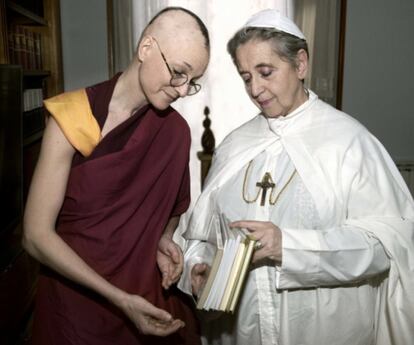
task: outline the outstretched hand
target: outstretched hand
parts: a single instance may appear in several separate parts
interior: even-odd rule
[[[271,222],[257,221],[248,221],[243,220],[241,221],[236,221],[229,224],[230,228],[244,228],[248,230],[252,235],[261,245],[258,249],[255,250],[254,255],[252,261],[256,262],[266,258],[270,259],[279,263],[281,263],[282,259],[282,233],[279,227]]]
[[[171,285],[177,282],[182,272],[183,268],[183,255],[181,250],[179,246],[167,235],[163,235],[160,240],[158,245],[157,258],[157,263],[162,275],[162,285],[164,289],[168,289]]]
[[[142,334],[160,336],[166,336],[175,332],[186,325],[182,321],[174,318],[166,311],[156,307],[143,298],[137,295],[126,295],[121,305],[121,308]]]

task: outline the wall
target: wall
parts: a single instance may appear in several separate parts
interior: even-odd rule
[[[98,0],[60,0],[61,12],[62,42],[63,65],[64,75],[64,85],[65,91],[87,86],[108,79],[107,27],[106,14],[106,1]]]
[[[343,102],[343,110],[361,121],[373,134],[379,138],[395,160],[414,160],[414,112],[412,103],[414,96],[414,19],[414,0],[397,0],[393,1],[385,0],[347,0],[347,9]]]

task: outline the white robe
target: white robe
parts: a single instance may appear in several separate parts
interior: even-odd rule
[[[233,317],[227,315],[212,323],[205,323],[206,341],[228,344],[410,344],[414,335],[413,317],[414,301],[412,293],[414,264],[413,231],[414,208],[412,199],[394,164],[380,143],[358,122],[324,103],[311,92],[310,99],[286,118],[270,122],[260,115],[230,134],[218,149],[205,188],[194,209],[185,237],[190,240],[185,254],[186,266],[179,286],[184,292],[190,293],[189,272],[195,262],[208,262],[211,258],[218,233],[215,228],[214,215],[223,211],[231,220],[244,219],[271,220],[282,229],[282,266],[262,265],[251,270],[237,314]],[[251,159],[255,168],[273,169],[272,176],[286,180],[292,165],[299,171],[276,207],[243,204],[241,185],[247,164]],[[286,169],[286,173],[277,175],[277,169]],[[255,196],[254,189],[249,189],[249,197]]]

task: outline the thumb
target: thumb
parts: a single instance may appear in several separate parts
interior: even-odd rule
[[[156,319],[167,322],[172,321],[173,318],[172,317],[168,312],[162,309],[156,307],[148,302],[148,303],[145,309],[145,312],[149,315]]]
[[[196,274],[200,275],[204,273],[206,271],[207,267],[208,266],[204,263],[200,263],[202,264],[197,264],[194,268]]]
[[[174,263],[179,263],[180,261],[180,256],[178,251],[177,248],[174,247],[174,249],[169,250],[171,257]]]

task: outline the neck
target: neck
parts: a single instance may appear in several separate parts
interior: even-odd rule
[[[130,64],[117,81],[109,106],[109,111],[120,114],[124,114],[129,117],[142,107],[148,103],[147,99],[142,91],[138,78],[139,68],[139,62]]]

